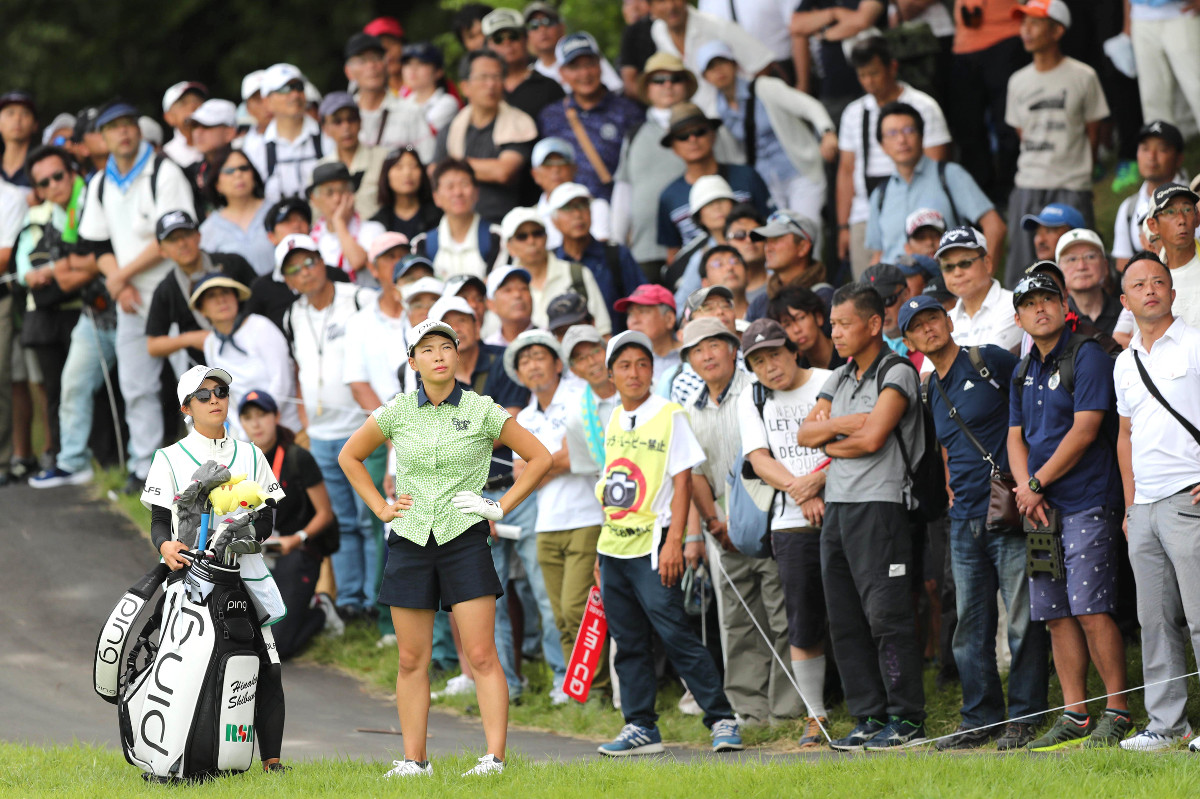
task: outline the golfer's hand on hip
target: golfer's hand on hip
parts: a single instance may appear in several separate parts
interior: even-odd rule
[[[452,499],[453,506],[464,513],[477,515],[489,521],[500,521],[504,515],[504,511],[497,502],[483,497],[473,492],[467,491],[460,491]]]

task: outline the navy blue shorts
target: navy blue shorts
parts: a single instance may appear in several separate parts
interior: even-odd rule
[[[390,531],[388,535],[388,553],[378,599],[384,605],[411,609],[450,610],[454,604],[485,596],[502,597],[503,589],[497,574],[490,549],[489,526],[486,521],[481,521],[443,545],[438,545],[431,534],[426,545],[419,545]]]
[[[1117,604],[1118,541],[1116,537],[1121,535],[1121,513],[1118,509],[1097,507],[1062,516],[1062,539],[1065,558],[1066,578],[1058,581],[1045,572],[1035,573],[1029,580],[1032,621],[1048,621],[1066,617],[1115,612]]]

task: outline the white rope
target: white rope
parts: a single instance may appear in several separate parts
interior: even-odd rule
[[[907,748],[926,745],[967,733],[984,730],[1026,719],[1034,718],[1064,710],[1069,707],[1080,703],[1076,702],[1039,712],[1032,713],[1002,721],[966,730],[957,730],[950,734],[931,739],[905,744],[901,748]],[[1147,684],[1082,700],[1084,704],[1099,700],[1130,693],[1174,681],[1200,675],[1200,670],[1187,674],[1168,678]]]
[[[779,655],[772,640],[763,629],[746,601],[739,591],[725,569],[722,560],[719,556],[716,560],[718,568],[749,617],[766,644],[774,659],[779,665],[793,686],[804,703],[810,715],[815,721],[827,741],[831,741],[831,736],[819,717],[812,712],[812,705],[805,697],[793,675],[789,665],[785,663]]]

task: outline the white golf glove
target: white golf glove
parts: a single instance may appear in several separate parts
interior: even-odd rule
[[[496,502],[469,491],[460,491],[451,499],[454,507],[466,514],[478,515],[487,520],[494,521],[499,521],[504,517],[504,512],[500,505]]]

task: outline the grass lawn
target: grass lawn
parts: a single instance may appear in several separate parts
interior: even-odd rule
[[[42,748],[0,743],[0,796],[106,797],[190,795],[212,799],[258,797],[382,796],[431,797],[519,796],[523,799],[613,796],[686,797],[704,796],[763,797],[799,796],[809,790],[822,797],[903,796],[997,799],[1004,797],[1179,797],[1191,794],[1195,781],[1195,761],[1186,754],[1137,755],[1118,751],[1074,752],[1068,756],[1000,756],[860,755],[809,762],[745,762],[735,765],[712,761],[681,763],[648,759],[618,762],[600,760],[562,764],[534,764],[514,757],[503,775],[472,781],[458,776],[474,763],[468,755],[435,760],[435,774],[429,778],[412,778],[399,785],[379,779],[388,764],[328,760],[299,764],[287,775],[266,775],[256,771],[197,786],[160,787],[144,784],[139,771],[125,763],[120,753],[83,746]]]

